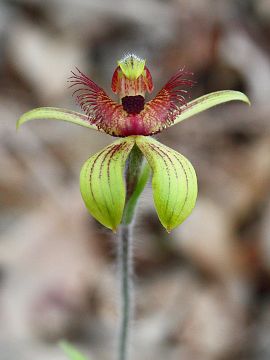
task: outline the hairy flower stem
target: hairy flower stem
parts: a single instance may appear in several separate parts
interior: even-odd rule
[[[148,180],[150,171],[148,165],[143,166],[143,155],[135,145],[129,156],[125,175],[127,196],[122,223],[119,229],[118,236],[118,267],[120,271],[120,280],[121,286],[120,291],[121,297],[119,341],[118,360],[128,360],[129,346],[131,327],[130,325],[133,317],[133,266],[132,241],[132,229],[136,204],[139,197]]]
[[[132,243],[132,231],[130,223],[129,225],[121,225],[119,230],[118,247],[118,259],[120,271],[121,293],[121,307],[119,341],[119,351],[118,360],[127,360],[129,351],[130,328],[130,324],[133,316],[133,282],[132,278],[133,274]]]

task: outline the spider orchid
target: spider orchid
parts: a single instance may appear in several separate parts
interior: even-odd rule
[[[190,162],[181,154],[157,141],[151,136],[211,107],[233,100],[238,100],[249,104],[248,98],[242,92],[226,90],[208,94],[189,102],[186,101],[187,91],[194,83],[190,78],[192,74],[184,69],[179,69],[151,101],[145,101],[145,94],[153,92],[153,84],[151,74],[144,60],[133,54],[129,54],[119,61],[113,74],[111,87],[113,92],[119,96],[119,103],[112,100],[103,89],[78,69],[72,75],[69,80],[74,90],[73,94],[85,114],[59,108],[45,107],[34,109],[22,115],[17,123],[17,127],[30,120],[39,119],[50,119],[66,121],[92,129],[100,131],[119,138],[110,145],[88,159],[81,169],[80,182],[81,193],[86,206],[92,216],[105,226],[115,231],[123,219],[124,209],[128,202],[134,204],[146,183],[150,172],[152,172],[152,185],[154,201],[157,213],[161,223],[169,231],[179,225],[188,217],[195,205],[197,194],[197,181],[195,171]],[[127,193],[124,174],[127,161],[135,149],[144,155],[146,162],[139,173],[137,184],[134,188],[134,194],[127,198]]]

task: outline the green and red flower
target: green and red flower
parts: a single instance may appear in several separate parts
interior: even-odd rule
[[[145,94],[153,92],[153,84],[151,74],[144,61],[131,53],[119,61],[112,78],[112,91],[119,96],[119,103],[112,100],[102,88],[79,70],[73,72],[69,80],[74,89],[73,93],[85,114],[63,109],[47,107],[34,109],[22,115],[17,123],[17,127],[30,120],[39,119],[52,119],[70,122],[121,138],[88,159],[82,167],[80,179],[80,184],[82,196],[88,210],[100,223],[109,228],[115,230],[122,221],[124,209],[128,202],[135,202],[147,181],[150,170],[152,174],[152,187],[155,206],[162,225],[169,231],[183,222],[191,212],[195,205],[197,194],[197,181],[195,171],[191,164],[184,156],[160,143],[151,136],[194,115],[219,104],[234,100],[250,103],[248,99],[242,92],[226,90],[215,92],[201,97],[190,102],[186,101],[187,90],[195,83],[190,79],[192,73],[180,68],[151,101],[145,101]],[[126,187],[124,175],[127,161],[131,153],[136,147],[143,154],[147,162],[142,166],[134,192],[135,196],[126,198]]]
[[[114,72],[112,79],[112,91],[119,96],[120,103],[111,100],[103,90],[84,74],[78,70],[78,74],[74,73],[70,80],[73,86],[78,88],[73,92],[79,104],[83,110],[88,116],[90,124],[95,124],[97,128],[113,136],[125,137],[132,135],[140,135],[147,136],[155,134],[173,123],[176,116],[180,114],[180,106],[186,105],[185,96],[188,91],[181,88],[184,85],[189,86],[193,86],[193,81],[187,78],[190,74],[182,69],[177,72],[159,92],[155,98],[145,103],[145,96],[146,92],[151,93],[153,89],[153,84],[151,75],[149,70],[145,65],[145,61],[133,55],[129,55],[118,62],[118,66]]]

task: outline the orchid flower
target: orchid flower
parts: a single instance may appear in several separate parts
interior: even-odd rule
[[[152,136],[190,117],[216,105],[234,100],[239,100],[249,104],[248,98],[241,92],[228,90],[211,93],[187,103],[187,91],[194,83],[190,78],[192,74],[182,68],[171,78],[152,100],[145,102],[145,94],[153,92],[153,83],[150,71],[146,66],[145,61],[133,54],[129,54],[119,61],[112,77],[112,91],[119,96],[119,103],[112,100],[101,87],[76,68],[69,79],[74,95],[84,114],[65,109],[46,107],[34,109],[22,115],[17,123],[17,127],[30,120],[39,119],[51,119],[65,121],[106,133],[118,139],[88,159],[82,167],[80,177],[80,187],[83,200],[91,215],[103,225],[115,231],[121,223],[118,233],[118,267],[120,271],[121,313],[119,335],[119,360],[128,360],[130,327],[132,316],[132,222],[137,201],[146,184],[151,173],[154,202],[159,219],[168,232],[183,222],[193,210],[197,196],[197,180],[195,170],[189,161],[181,154],[155,140]],[[87,360],[84,356],[71,345],[63,342],[62,347],[71,360]]]
[[[92,216],[102,224],[115,231],[120,223],[131,221],[131,217],[124,213],[125,206],[129,205],[133,209],[137,200],[147,181],[150,171],[152,175],[152,188],[155,207],[161,223],[169,231],[179,225],[188,217],[195,205],[197,194],[197,182],[195,170],[190,162],[181,154],[155,140],[152,136],[190,117],[214,106],[233,100],[238,100],[249,104],[248,98],[241,92],[228,90],[212,92],[187,103],[188,89],[195,83],[190,79],[193,74],[182,68],[175,73],[151,101],[145,101],[145,94],[153,92],[153,83],[151,74],[144,60],[133,54],[129,54],[119,61],[113,74],[111,86],[112,90],[119,98],[119,103],[112,100],[103,89],[87,76],[77,69],[69,79],[76,100],[83,110],[84,114],[69,110],[59,108],[45,107],[34,109],[22,115],[17,123],[17,127],[30,120],[39,119],[50,119],[66,121],[111,135],[120,138],[88,159],[81,169],[80,182],[81,194],[87,208]],[[140,171],[132,194],[127,195],[128,190],[125,181],[124,173],[127,168],[126,164],[133,151],[137,151],[145,157],[146,161]]]

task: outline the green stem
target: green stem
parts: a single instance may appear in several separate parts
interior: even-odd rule
[[[122,223],[123,224],[130,224],[132,221],[134,217],[134,213],[138,199],[142,192],[149,178],[150,172],[150,168],[147,162],[145,162],[142,166],[141,172],[136,185],[133,192],[130,196],[126,203],[123,216]]]
[[[149,178],[150,172],[150,168],[147,162],[143,159],[143,155],[137,146],[135,145],[132,150],[129,156],[127,164],[126,175],[126,186],[127,190],[126,201],[122,220],[122,224],[130,224],[134,217],[134,213],[138,199],[142,192]]]
[[[120,270],[121,282],[121,314],[120,323],[119,346],[119,360],[124,360],[128,359],[129,346],[130,330],[130,322],[132,318],[133,314],[133,294],[132,277],[133,273],[132,252],[131,227],[130,225],[122,225],[119,231],[119,240],[118,254]]]
[[[146,184],[150,173],[150,169],[147,163],[143,164],[143,155],[135,145],[129,156],[128,163],[125,176],[126,180],[126,187],[127,191],[126,202],[122,222],[118,234],[118,264],[120,272],[121,294],[121,311],[119,339],[118,360],[127,360],[129,351],[129,342],[131,329],[130,325],[133,315],[133,266],[132,243],[132,224],[136,206],[138,199]]]

